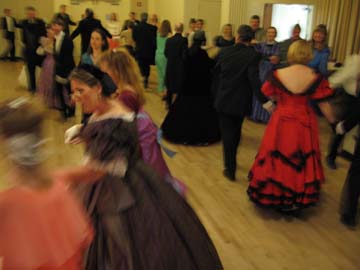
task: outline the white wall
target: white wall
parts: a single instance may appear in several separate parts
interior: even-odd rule
[[[186,0],[148,0],[148,10],[149,14],[156,13],[161,21],[166,19],[170,21],[172,25],[172,27],[175,23],[180,22],[184,22],[184,1]]]

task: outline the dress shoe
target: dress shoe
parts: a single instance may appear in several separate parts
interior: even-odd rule
[[[231,181],[235,181],[236,180],[235,177],[235,172],[232,172],[227,169],[224,169],[223,174],[227,179]]]
[[[326,163],[328,167],[329,168],[333,170],[336,170],[337,168],[336,164],[334,159],[333,159],[328,156],[326,158]]]
[[[355,218],[347,215],[341,215],[340,221],[345,225],[351,228],[354,228],[356,226],[356,222]]]

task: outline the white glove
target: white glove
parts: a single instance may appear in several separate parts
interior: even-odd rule
[[[77,144],[81,142],[81,139],[79,138],[78,137],[80,133],[81,129],[83,125],[79,124],[77,125],[75,125],[65,131],[65,144]]]
[[[343,126],[343,122],[339,122],[336,126],[336,133],[340,135],[346,134],[345,133],[345,131]]]
[[[262,107],[267,111],[270,113],[271,113],[273,112],[275,108],[275,104],[270,100],[269,101],[263,104]]]

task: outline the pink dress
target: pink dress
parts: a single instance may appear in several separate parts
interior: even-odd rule
[[[19,186],[0,192],[0,258],[3,258],[3,269],[53,269],[80,270],[84,251],[90,245],[93,235],[92,229],[84,212],[79,203],[70,192],[62,181],[55,181],[52,187],[48,190],[44,191],[34,190]]]

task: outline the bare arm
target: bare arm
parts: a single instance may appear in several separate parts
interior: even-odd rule
[[[318,103],[319,107],[321,111],[329,122],[332,124],[336,123],[337,121],[337,120],[334,113],[330,103],[328,102],[320,102],[322,103]]]

